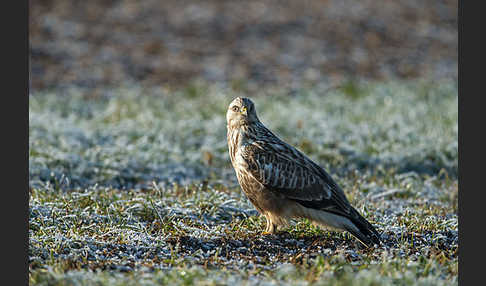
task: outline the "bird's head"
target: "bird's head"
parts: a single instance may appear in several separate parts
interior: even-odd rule
[[[227,121],[227,125],[232,128],[234,128],[242,125],[255,123],[259,121],[256,112],[254,104],[250,99],[241,97],[236,97],[230,104],[227,111],[226,117]]]

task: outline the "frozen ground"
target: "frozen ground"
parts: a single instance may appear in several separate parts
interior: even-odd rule
[[[286,141],[296,146],[329,171],[345,191],[349,199],[383,234],[384,245],[377,249],[364,249],[350,235],[316,229],[303,219],[277,236],[261,236],[265,223],[240,191],[227,154],[225,122],[225,109],[233,97],[247,94],[244,87],[225,88],[217,85],[193,84],[177,90],[127,86],[105,91],[92,99],[81,89],[34,93],[29,99],[29,171],[30,175],[29,226],[29,275],[31,284],[48,285],[149,285],[153,284],[188,285],[282,285],[416,285],[456,285],[458,272],[457,165],[458,115],[457,84],[448,82],[394,81],[389,83],[349,83],[337,91],[317,86],[295,90],[289,95],[287,89],[264,89],[252,95],[261,120]]]

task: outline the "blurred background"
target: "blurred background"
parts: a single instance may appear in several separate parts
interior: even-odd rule
[[[227,85],[247,84],[256,88],[266,86],[297,87],[303,84],[336,83],[351,79],[380,80],[425,78],[431,80],[443,79],[457,81],[458,71],[458,2],[454,0],[423,1],[419,0],[379,1],[368,0],[290,1],[230,1],[210,0],[200,1],[112,0],[108,1],[90,0],[79,1],[59,0],[30,1],[30,31],[31,91],[73,86],[91,89],[134,83],[144,86],[162,86],[179,87],[196,80]]]

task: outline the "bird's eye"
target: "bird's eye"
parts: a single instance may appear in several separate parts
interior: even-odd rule
[[[234,112],[238,112],[239,111],[239,107],[235,105],[235,106],[232,107],[232,109]]]

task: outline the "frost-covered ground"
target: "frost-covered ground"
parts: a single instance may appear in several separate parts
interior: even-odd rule
[[[163,283],[173,285],[199,284],[270,285],[274,284],[321,285],[457,284],[458,267],[457,170],[458,112],[457,83],[409,81],[384,83],[350,83],[337,90],[316,86],[293,91],[268,89],[252,95],[261,121],[282,138],[303,151],[329,171],[343,188],[350,200],[383,234],[384,245],[377,249],[365,249],[348,234],[319,230],[303,219],[277,236],[261,236],[265,223],[240,191],[227,154],[225,116],[227,105],[235,96],[247,96],[243,87],[234,89],[197,84],[175,91],[164,89],[144,89],[133,86],[107,90],[99,97],[90,98],[80,89],[37,93],[29,98],[29,168],[30,178],[29,259],[31,284],[64,284],[139,285]]]

